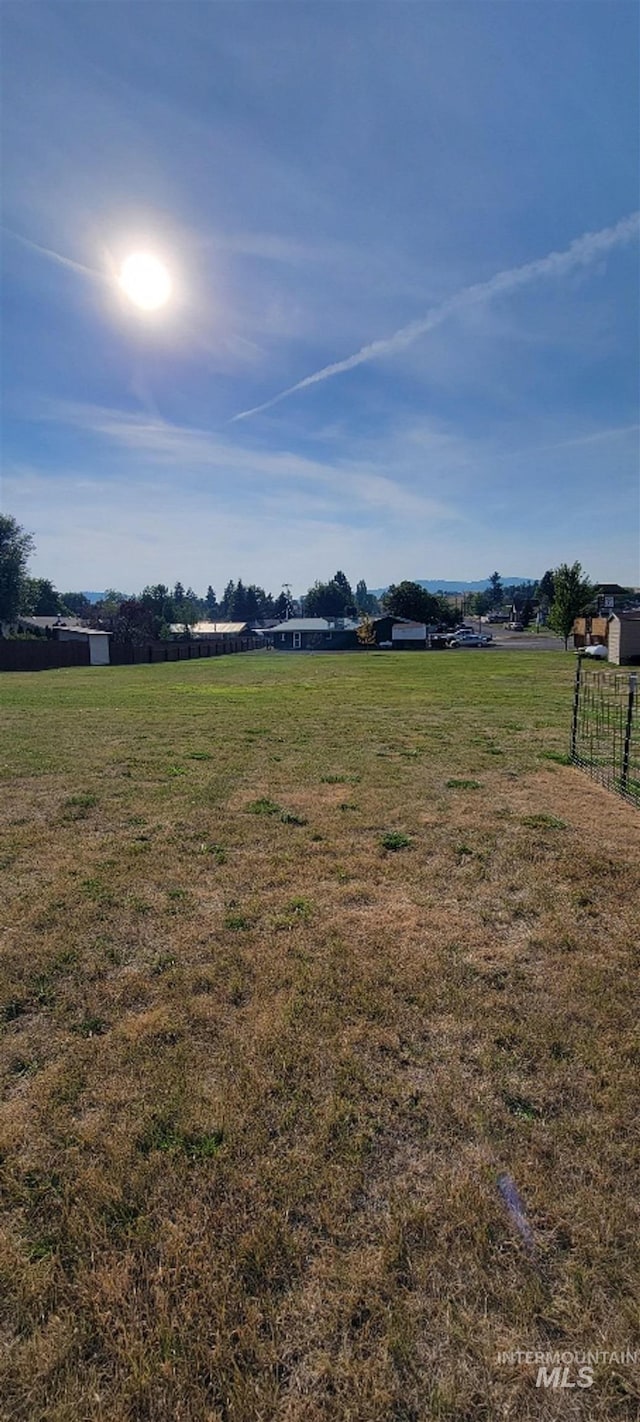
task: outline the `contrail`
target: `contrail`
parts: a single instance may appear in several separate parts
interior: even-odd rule
[[[635,212],[612,226],[596,232],[587,233],[576,239],[567,248],[521,266],[500,272],[487,281],[466,287],[432,308],[425,316],[412,322],[391,335],[368,344],[352,355],[328,365],[260,404],[233,416],[230,423],[245,419],[272,407],[296,392],[406,347],[456,313],[469,307],[490,301],[495,296],[506,294],[539,280],[562,276],[578,268],[590,265],[611,250],[632,240],[638,234],[640,212]]]
[[[86,266],[85,265],[45,247],[3,225],[1,230],[8,236],[41,255],[59,264],[92,278],[107,280],[104,273]]]

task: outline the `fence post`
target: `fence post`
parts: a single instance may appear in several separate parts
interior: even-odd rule
[[[576,751],[580,692],[582,658],[579,654],[577,661],[574,692],[573,711],[571,735],[570,752],[571,759],[575,759]]]
[[[621,788],[623,792],[627,790],[629,767],[633,711],[635,697],[637,689],[637,675],[630,673],[625,731],[621,777]]]

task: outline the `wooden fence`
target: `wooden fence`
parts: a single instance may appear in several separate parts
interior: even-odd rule
[[[88,641],[61,641],[45,639],[21,639],[0,638],[0,671],[36,671],[89,665],[90,659]]]
[[[264,645],[260,638],[244,637],[246,638],[221,638],[215,641],[203,640],[192,640],[181,642],[158,641],[139,643],[125,643],[112,640],[110,646],[110,659],[112,664],[132,664],[192,660],[254,650]]]
[[[110,664],[125,665],[192,660],[254,650],[265,645],[260,638],[220,638],[216,641],[191,641],[179,642],[157,641],[134,644],[120,642],[110,639]],[[31,671],[90,665],[89,641],[61,641],[45,639],[0,639],[0,671]]]

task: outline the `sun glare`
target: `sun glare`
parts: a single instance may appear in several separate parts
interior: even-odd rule
[[[122,289],[132,302],[143,310],[150,311],[158,309],[165,304],[171,295],[172,285],[169,273],[163,263],[151,254],[140,252],[130,255],[125,261],[120,272],[119,283]]]

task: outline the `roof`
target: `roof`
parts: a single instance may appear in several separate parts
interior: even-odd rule
[[[39,616],[26,615],[18,618],[19,625],[41,631],[60,628],[73,632],[96,636],[111,636],[109,632],[87,626],[87,624],[75,618],[65,618],[57,615]]]
[[[217,622],[209,621],[199,621],[191,626],[190,630],[196,635],[240,635],[247,630],[247,621],[240,622],[222,621]],[[184,631],[187,624],[181,623],[171,623],[170,627],[171,633],[180,633]]]
[[[635,609],[623,610],[617,610],[611,613],[609,620],[615,618],[621,621],[636,621],[640,620],[640,608]]]
[[[348,618],[336,619],[330,619],[318,617],[300,618],[294,617],[278,624],[269,630],[273,632],[290,632],[299,631],[319,632],[353,630],[359,625],[357,621]]]
[[[71,629],[86,630],[85,626],[79,619],[72,617],[64,617],[58,614],[52,614],[44,616],[29,615],[19,617],[19,622],[37,628],[46,629],[47,627],[60,626]]]

